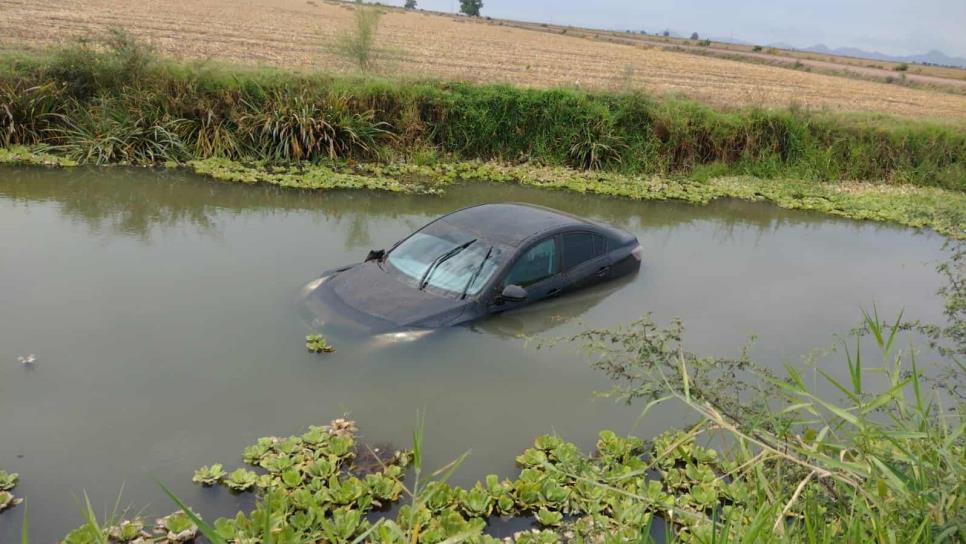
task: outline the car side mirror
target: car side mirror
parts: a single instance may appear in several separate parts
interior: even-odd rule
[[[505,286],[501,294],[501,298],[506,301],[515,302],[522,301],[526,299],[528,295],[527,290],[518,285],[513,284]]]

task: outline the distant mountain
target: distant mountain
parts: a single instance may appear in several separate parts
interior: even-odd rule
[[[939,65],[966,68],[966,58],[950,56],[939,50],[932,50],[926,53],[906,56],[892,55],[850,47],[844,47],[832,49],[823,44],[819,44],[806,48],[798,48],[782,43],[776,43],[769,46],[780,48],[843,56],[885,61]]]

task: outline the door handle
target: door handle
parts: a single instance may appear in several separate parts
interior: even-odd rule
[[[597,275],[598,277],[602,277],[606,276],[609,272],[610,270],[610,266],[603,266],[597,270]]]
[[[561,290],[559,288],[555,288],[550,290],[547,292],[547,297],[554,297],[560,294]]]

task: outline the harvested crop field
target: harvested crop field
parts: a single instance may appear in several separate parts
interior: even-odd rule
[[[379,69],[387,74],[487,82],[502,82],[540,87],[569,86],[612,89],[634,87],[660,95],[679,94],[720,107],[801,105],[807,108],[875,112],[959,121],[966,120],[966,96],[798,71],[775,67],[612,43],[506,26],[499,23],[392,9],[386,13],[379,31]],[[65,44],[75,37],[88,36],[110,27],[121,27],[152,42],[163,52],[182,58],[209,58],[227,61],[340,71],[352,69],[332,51],[335,37],[351,24],[353,7],[319,0],[177,0],[138,2],[115,0],[0,0],[0,46],[8,49]]]

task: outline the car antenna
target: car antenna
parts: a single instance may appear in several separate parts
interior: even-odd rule
[[[436,258],[425,271],[421,279],[418,287],[420,290],[424,289],[435,269],[447,260],[478,240],[474,238],[474,239],[455,247]]]
[[[462,292],[460,299],[462,300],[466,298],[468,291],[470,287],[476,280],[481,273],[485,264],[489,258],[493,250],[493,246],[491,245],[488,250],[481,262],[479,266],[470,278],[466,284]]]

